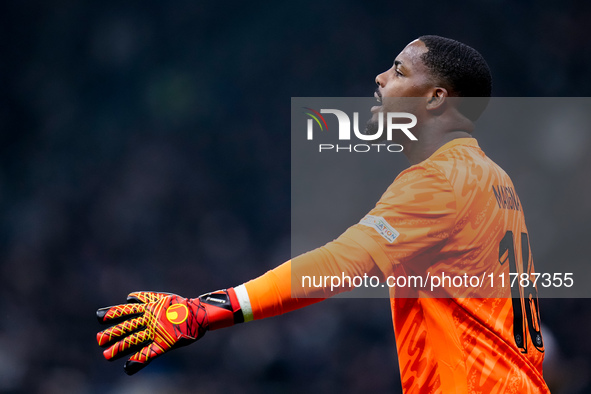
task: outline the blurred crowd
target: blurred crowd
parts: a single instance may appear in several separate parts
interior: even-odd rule
[[[390,67],[396,54],[411,40],[423,34],[440,34],[468,43],[482,52],[493,70],[495,96],[585,96],[591,89],[589,41],[586,22],[591,19],[591,3],[580,1],[511,3],[506,0],[472,0],[453,5],[428,0],[425,4],[380,2],[369,4],[354,1],[242,3],[201,1],[81,2],[24,0],[3,2],[0,119],[0,393],[182,393],[401,392],[388,299],[340,299],[327,301],[288,315],[208,334],[201,342],[158,360],[134,377],[123,375],[122,360],[107,364],[96,345],[95,334],[100,328],[94,315],[96,308],[124,302],[128,292],[136,290],[168,291],[190,297],[245,282],[290,258],[290,98],[301,96],[372,96],[376,74]],[[591,166],[589,126],[565,132],[559,127],[482,136],[482,146],[512,177],[525,209],[535,261],[588,263],[591,209]],[[591,392],[591,349],[585,334],[591,323],[591,301],[584,299],[540,299],[547,353],[546,376],[555,393]]]

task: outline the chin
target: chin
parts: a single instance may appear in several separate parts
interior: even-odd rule
[[[363,134],[368,135],[374,135],[379,132],[379,117],[385,115],[381,112],[375,113],[372,117],[367,123]],[[382,134],[378,139],[374,140],[373,139],[373,143],[379,143],[387,140],[387,134],[386,130],[382,130]],[[385,123],[383,121],[382,125]]]

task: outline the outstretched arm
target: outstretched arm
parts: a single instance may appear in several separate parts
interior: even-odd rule
[[[208,331],[231,326],[235,324],[278,315],[318,302],[340,292],[348,290],[347,286],[331,290],[327,288],[307,288],[297,285],[302,275],[319,276],[347,274],[351,276],[365,274],[382,275],[371,257],[359,244],[347,237],[346,233],[336,240],[285,263],[257,278],[237,287],[205,294],[197,298],[189,299],[174,294],[153,292],[136,292],[129,295],[127,304],[98,309],[97,316],[100,323],[115,325],[97,334],[98,345],[106,348],[102,353],[107,360],[115,360],[133,353],[123,369],[130,375],[135,373],[147,365],[155,358],[174,348],[185,346],[201,338]]]

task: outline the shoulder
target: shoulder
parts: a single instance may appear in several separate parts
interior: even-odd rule
[[[495,179],[505,179],[509,177],[504,170],[487,156],[482,150],[475,139],[471,138],[462,138],[450,142],[439,149],[430,157],[421,164],[423,166],[439,172],[447,179],[456,191],[461,191],[463,195],[468,189],[484,187],[491,181]]]
[[[401,173],[399,175],[382,196],[380,203],[384,204],[407,205],[409,209],[423,210],[429,205],[444,201],[447,202],[454,199],[454,190],[446,175],[436,166],[424,162],[418,165],[414,165]]]
[[[485,154],[479,146],[476,139],[472,138],[460,138],[451,141],[439,148],[437,151],[421,164],[435,168],[440,171],[448,177],[452,176],[454,172],[463,169],[475,170],[479,167],[485,167],[495,165]]]

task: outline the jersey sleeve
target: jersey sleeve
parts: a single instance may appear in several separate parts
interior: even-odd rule
[[[343,235],[335,240],[321,247],[301,255],[269,271],[263,275],[244,284],[236,290],[246,321],[260,319],[282,314],[315,303],[339,293],[353,289],[350,283],[334,286],[334,282],[326,281],[321,285],[312,285],[303,283],[304,277],[315,278],[320,281],[324,278],[340,278],[344,275],[349,276],[362,276],[366,274],[381,277],[381,272],[365,249]]]
[[[351,227],[337,239],[322,247],[297,257],[290,261],[245,284],[237,290],[242,307],[251,313],[248,319],[260,319],[285,313],[314,303],[343,291],[351,290],[350,286],[341,286],[329,289],[330,281],[323,286],[305,286],[298,280],[305,276],[323,278],[350,276],[375,275],[381,278],[391,274],[395,265],[413,261],[416,256],[438,249],[454,228],[456,213],[454,192],[446,178],[436,169],[414,168],[401,174],[381,198],[374,209],[357,224]]]
[[[436,168],[415,166],[400,174],[384,194],[374,208],[357,224],[349,228],[343,235],[360,244],[370,255],[386,276],[391,275],[398,264],[412,269],[414,265],[429,264],[433,261],[430,257],[440,249],[453,231],[456,224],[456,200],[454,191],[450,183],[443,173]]]

